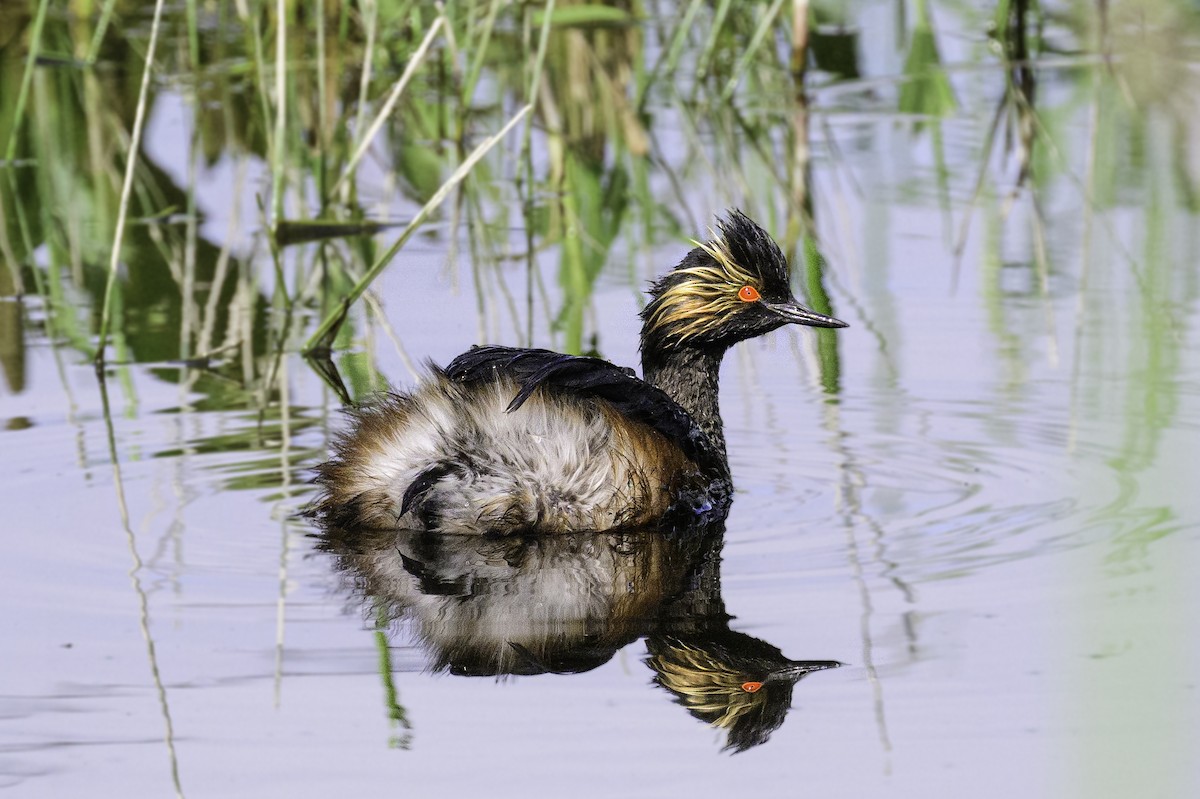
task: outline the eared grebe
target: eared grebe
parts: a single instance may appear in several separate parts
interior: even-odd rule
[[[644,378],[604,360],[540,350],[489,346],[472,348],[408,393],[390,393],[352,411],[353,427],[334,442],[332,458],[316,469],[320,492],[308,511],[326,524],[344,527],[401,528],[477,534],[546,533],[630,529],[661,523],[677,515],[685,525],[700,517],[725,515],[732,489],[718,404],[719,366],[731,345],[791,323],[836,329],[846,323],[801,307],[791,293],[787,260],[767,232],[736,209],[720,222],[712,240],[691,250],[677,267],[650,286],[651,302],[642,310],[641,353]]]

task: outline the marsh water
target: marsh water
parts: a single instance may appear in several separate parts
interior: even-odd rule
[[[276,4],[154,3],[124,1],[0,6],[0,586],[0,787],[13,796],[799,796],[1194,796],[1200,791],[1197,590],[1200,544],[1200,20],[1194,3],[765,2],[479,3],[371,3]],[[734,348],[723,365],[721,398],[736,495],[724,528],[689,538],[655,531],[515,541],[327,534],[300,515],[344,405],[388,386],[412,387],[423,369],[482,341],[590,352],[635,366],[642,290],[734,206],[762,222],[790,254],[798,297],[851,323],[844,331],[783,330]],[[388,264],[335,334],[328,363],[301,354],[320,322],[374,262]],[[383,256],[470,153],[533,101],[535,106],[419,224],[390,261]],[[155,55],[139,113],[144,64]],[[385,109],[407,66],[413,76]]]

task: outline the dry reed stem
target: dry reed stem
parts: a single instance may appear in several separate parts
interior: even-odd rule
[[[163,0],[156,0],[150,38],[146,54],[146,62],[142,77],[131,140],[128,147],[125,173],[111,251],[108,277],[105,289],[97,347],[94,360],[98,368],[103,367],[110,323],[112,296],[114,291],[129,203],[145,119],[147,97],[157,44],[164,4]]]

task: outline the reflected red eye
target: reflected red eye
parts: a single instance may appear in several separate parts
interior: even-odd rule
[[[746,682],[741,685],[742,690],[749,693],[754,693],[761,689],[762,685],[762,682]],[[756,296],[758,292],[754,292]],[[752,287],[750,291],[753,291]]]
[[[750,285],[745,285],[738,291],[738,298],[744,302],[753,302],[760,299],[760,294],[756,288]]]

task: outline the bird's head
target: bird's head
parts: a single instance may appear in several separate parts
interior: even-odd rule
[[[725,628],[705,636],[684,638],[667,635],[649,636],[646,643],[651,656],[645,661],[655,672],[654,682],[668,690],[691,715],[727,732],[726,748],[739,752],[764,743],[783,722],[790,707],[794,684],[809,673],[842,666],[838,661],[791,661],[771,644]]]
[[[642,348],[666,350],[687,347],[720,349],[789,324],[836,328],[848,326],[843,321],[806,309],[797,302],[790,288],[788,263],[782,251],[766,231],[740,211],[731,210],[707,243],[694,242],[697,246],[670,272],[650,286],[651,302],[643,309]]]

